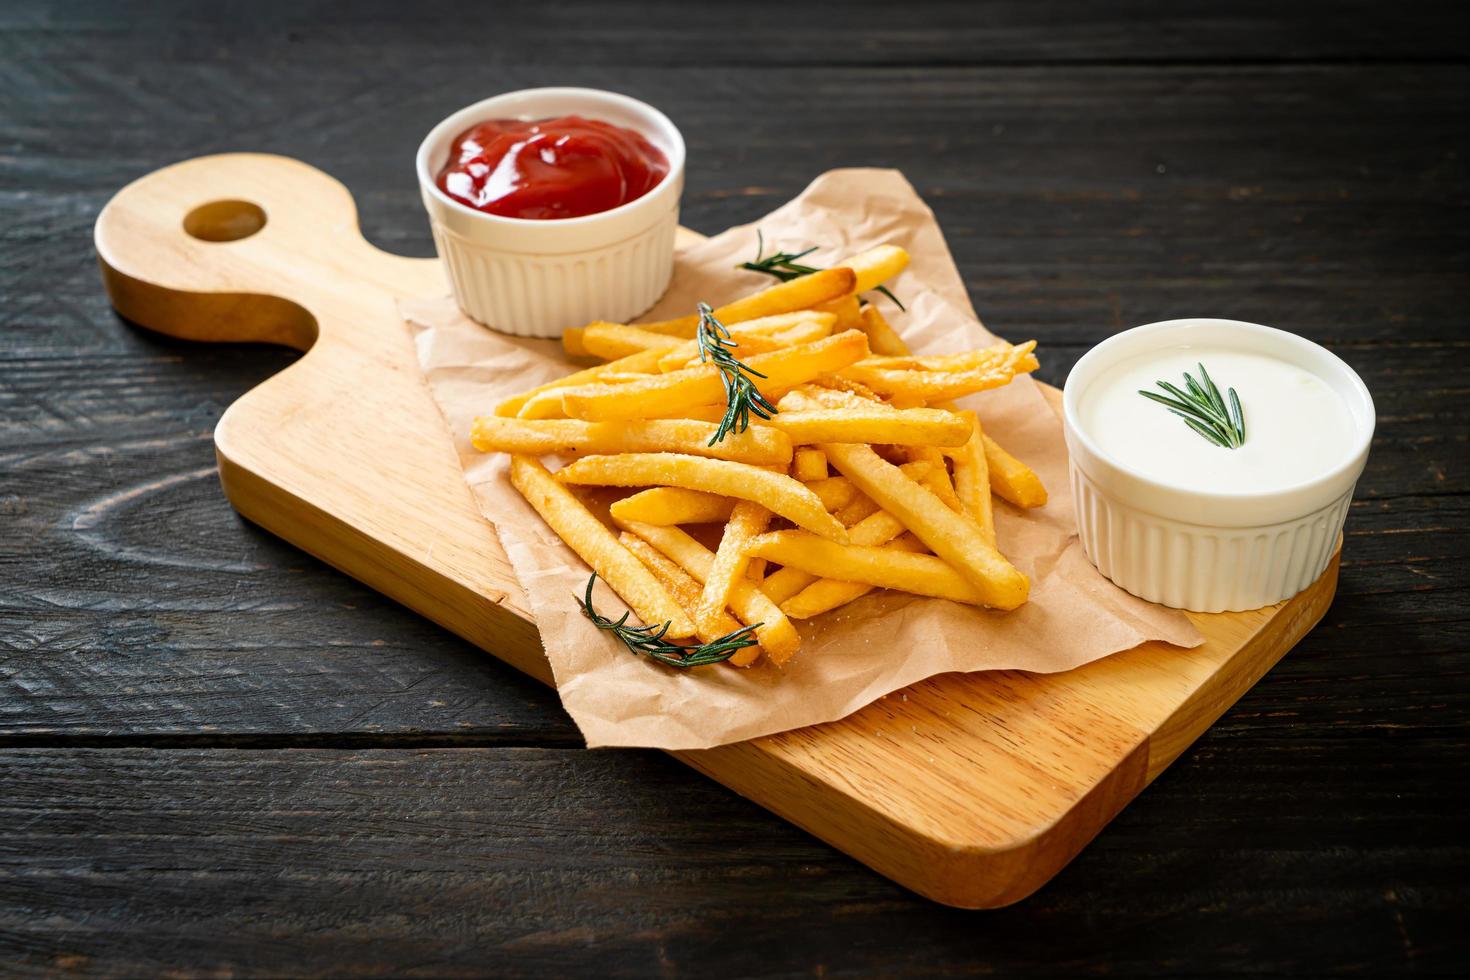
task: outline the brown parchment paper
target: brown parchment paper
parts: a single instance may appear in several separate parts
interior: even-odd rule
[[[530,602],[563,704],[591,745],[697,749],[838,719],[891,692],[938,673],[995,669],[1060,672],[1153,639],[1190,647],[1202,640],[1183,614],[1133,598],[1104,579],[1089,563],[1076,536],[1061,423],[1030,377],[963,401],[978,411],[988,433],[1038,471],[1051,495],[1047,506],[1024,513],[996,499],[999,548],[1032,580],[1030,602],[1009,614],[880,590],[800,626],[803,648],[785,668],[672,670],[635,656],[584,619],[572,597],[581,594],[590,572],[509,485],[506,456],[477,454],[469,443],[471,421],[504,398],[582,367],[564,356],[558,343],[502,336],[472,322],[447,298],[404,301],[400,310],[412,329],[425,379],[449,426],[467,479],[484,516],[493,523]],[[699,299],[717,305],[773,283],[765,276],[732,268],[755,254],[758,227],[769,249],[821,246],[807,261],[818,267],[882,241],[906,247],[913,263],[891,286],[909,309],[905,314],[883,300],[892,324],[917,353],[943,353],[985,345],[996,340],[978,321],[933,214],[900,172],[844,168],[821,175],[799,197],[750,225],[735,228],[679,254],[671,288],[645,320],[687,314]],[[616,617],[627,608],[601,581],[594,595],[598,611]]]

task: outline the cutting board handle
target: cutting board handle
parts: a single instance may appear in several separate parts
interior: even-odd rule
[[[391,304],[393,296],[442,293],[447,287],[436,261],[394,256],[374,248],[361,236],[352,195],[340,182],[312,166],[281,156],[243,153],[195,158],[151,173],[121,189],[100,213],[95,228],[95,243],[107,292],[118,313],[143,327],[192,341],[271,342],[305,350],[335,330],[353,329],[350,319],[332,311],[357,306],[374,295]]]

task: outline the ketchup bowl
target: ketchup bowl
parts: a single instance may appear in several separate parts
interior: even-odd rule
[[[600,319],[626,323],[651,307],[667,288],[671,277],[686,152],[680,132],[662,112],[628,96],[592,89],[559,87],[521,90],[489,98],[463,108],[436,125],[420,145],[416,158],[417,176],[439,256],[445,265],[457,302],[467,315],[492,329],[520,336],[555,338],[563,329]],[[456,173],[449,184],[463,192],[451,195],[440,180],[472,128],[497,121],[510,124],[488,129],[511,130],[474,162],[475,190],[488,199],[505,177],[553,182],[547,187],[525,186],[513,189],[538,201],[529,218],[489,212],[509,209],[491,204],[473,207],[469,173]],[[618,197],[618,177],[608,175],[606,161],[556,153],[579,139],[592,121],[594,148],[637,155],[637,159],[613,162],[640,168],[626,182],[632,190]],[[531,144],[514,142],[529,128],[515,122],[554,120],[572,124],[568,140],[547,139]],[[572,217],[539,217],[596,208],[606,208]],[[483,179],[487,166],[496,169],[488,182]]]

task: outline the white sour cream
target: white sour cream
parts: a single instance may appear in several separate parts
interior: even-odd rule
[[[1334,389],[1314,374],[1274,357],[1221,348],[1176,346],[1163,348],[1116,363],[1086,388],[1079,409],[1081,427],[1104,453],[1126,468],[1158,482],[1186,489],[1233,493],[1271,492],[1304,483],[1342,465],[1353,452],[1356,432],[1350,410]],[[1243,409],[1247,439],[1239,449],[1223,448],[1205,439],[1163,406],[1138,394],[1139,389],[1160,392],[1156,382],[1165,380],[1185,391],[1184,372],[1199,380],[1198,363],[1202,362],[1224,397],[1234,387]]]

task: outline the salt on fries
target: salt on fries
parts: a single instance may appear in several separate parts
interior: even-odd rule
[[[997,549],[993,495],[1021,508],[1044,506],[1047,492],[1036,474],[988,436],[975,412],[952,405],[952,399],[1001,386],[1037,367],[1033,343],[915,357],[873,301],[877,290],[908,265],[905,250],[884,244],[823,270],[785,269],[785,281],[700,314],[645,324],[593,323],[564,332],[566,350],[605,361],[508,399],[474,422],[471,439],[479,451],[510,453],[512,484],[571,549],[623,599],[642,627],[594,611],[590,589],[576,600],[599,627],[614,633],[632,650],[676,667],[789,661],[801,644],[793,621],[818,616],[879,588],[1009,611],[1026,601],[1030,583]],[[630,488],[604,511],[584,505],[578,486]],[[683,528],[723,527],[713,551]],[[576,457],[553,474],[538,460],[542,456]]]

